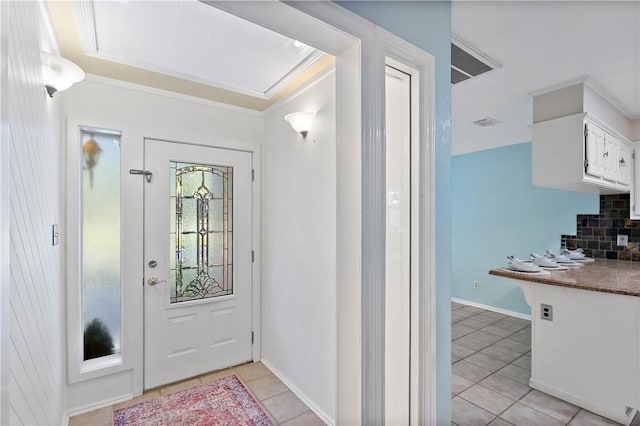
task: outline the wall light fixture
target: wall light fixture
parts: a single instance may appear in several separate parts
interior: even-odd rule
[[[295,112],[289,114],[284,117],[287,122],[289,123],[293,130],[301,134],[303,139],[305,139],[313,123],[316,114],[308,112]]]
[[[82,81],[85,77],[84,71],[76,64],[60,56],[46,52],[41,52],[41,58],[43,77],[45,88],[50,97],[58,91],[62,91],[70,87],[75,83]]]

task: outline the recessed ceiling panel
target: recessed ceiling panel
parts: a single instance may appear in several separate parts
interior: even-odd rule
[[[286,79],[309,65],[323,53],[315,49],[298,43],[291,39],[195,0],[143,2],[131,1],[93,1],[93,24],[95,39],[88,43],[84,40],[83,46],[93,46],[93,51],[85,53],[113,61],[153,71],[265,98],[280,87]]]

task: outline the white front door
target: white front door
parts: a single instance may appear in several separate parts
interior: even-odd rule
[[[252,154],[248,152],[145,139],[145,170],[152,173],[149,182],[145,182],[144,217],[145,300],[144,305],[144,384],[146,389],[252,360]]]

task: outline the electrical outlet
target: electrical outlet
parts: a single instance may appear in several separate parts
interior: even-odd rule
[[[476,288],[479,288],[479,283],[478,281],[474,281],[473,285],[475,289]]]
[[[551,321],[553,321],[553,309],[552,305],[544,304],[540,304],[541,319]]]
[[[626,247],[628,246],[628,235],[617,235],[617,246]]]

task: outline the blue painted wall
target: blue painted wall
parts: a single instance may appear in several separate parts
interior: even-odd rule
[[[450,383],[451,379],[450,360],[450,325],[451,315],[450,308],[451,286],[451,187],[450,166],[451,162],[450,137],[450,107],[451,103],[450,68],[451,6],[449,2],[427,1],[348,1],[338,3],[370,21],[401,37],[436,57],[436,199],[436,238],[437,242],[436,263],[437,288],[436,292],[437,316],[437,413],[438,425],[450,424]]]
[[[560,234],[576,235],[576,214],[583,213],[590,214],[599,212],[599,197],[595,195],[536,187],[531,182],[531,142],[452,157],[452,296],[458,298],[530,315],[530,309],[520,288],[504,279],[488,275],[487,270],[507,264],[506,256],[511,255],[521,258],[527,258],[531,252],[542,253],[547,249],[558,250],[560,246]],[[479,288],[473,288],[473,281],[479,281]]]

